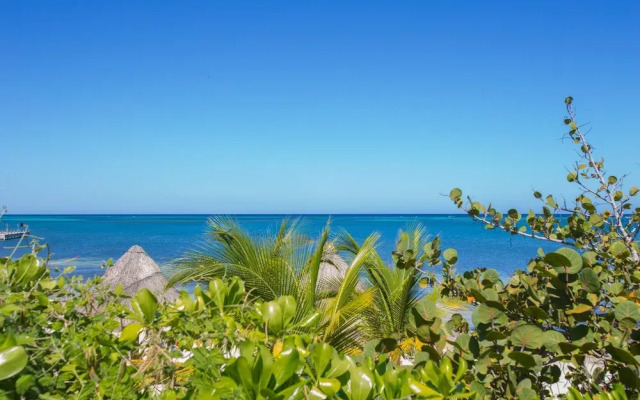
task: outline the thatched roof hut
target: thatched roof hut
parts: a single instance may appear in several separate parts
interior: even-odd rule
[[[321,290],[338,290],[349,266],[336,250],[331,242],[330,242],[325,245],[322,263],[320,264],[318,280]],[[366,289],[366,286],[362,280],[360,280],[357,285],[358,290],[362,291]]]
[[[145,288],[151,291],[161,301],[170,302],[176,299],[179,295],[178,291],[173,288],[166,289],[167,281],[164,277],[157,263],[146,253],[142,247],[134,244],[125,254],[119,258],[115,264],[107,270],[104,276],[104,284],[114,287],[120,284],[124,287],[124,293],[129,296],[135,295],[139,289]]]

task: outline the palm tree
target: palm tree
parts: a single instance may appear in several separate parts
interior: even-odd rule
[[[411,310],[422,298],[437,303],[437,316],[446,321],[455,313],[466,309],[462,303],[440,296],[435,286],[427,293],[428,282],[430,278],[425,270],[426,258],[423,251],[428,239],[425,228],[419,224],[400,232],[394,255],[395,266],[388,266],[375,250],[368,252],[369,256],[363,266],[370,289],[374,295],[371,307],[363,311],[361,328],[369,338],[395,338],[400,340],[398,349],[391,356],[398,360],[404,356],[413,354],[422,345],[418,340],[407,338],[405,332]],[[336,239],[336,249],[357,255],[362,248],[351,235],[344,231]]]
[[[206,281],[217,277],[232,276],[240,277],[251,294],[265,301],[270,301],[282,296],[293,296],[298,306],[296,320],[300,321],[312,312],[320,311],[323,318],[320,322],[318,331],[327,342],[342,350],[348,350],[360,346],[364,338],[360,329],[363,313],[372,306],[375,289],[366,289],[360,282],[360,270],[375,250],[377,235],[369,236],[354,254],[352,261],[343,267],[339,279],[333,274],[328,273],[330,268],[336,268],[326,259],[335,254],[328,243],[329,233],[329,224],[325,227],[317,240],[313,240],[303,234],[304,226],[300,219],[284,219],[277,234],[254,237],[244,230],[231,218],[218,217],[209,219],[205,242],[198,248],[177,261],[177,270],[169,281],[168,286],[196,281]]]
[[[416,268],[400,268],[387,266],[377,251],[374,250],[368,253],[369,257],[364,264],[367,280],[371,287],[375,289],[374,307],[363,315],[367,320],[368,336],[376,338],[392,337],[403,332],[410,311],[424,293],[419,281],[425,276]],[[399,241],[410,245],[405,250],[419,256],[426,239],[426,231],[424,227],[417,224],[414,228],[399,233]],[[361,251],[361,247],[351,235],[344,231],[339,236],[336,241],[336,248],[341,251],[356,254]]]

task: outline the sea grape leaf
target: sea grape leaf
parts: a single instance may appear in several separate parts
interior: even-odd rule
[[[549,315],[544,310],[540,308],[535,306],[531,306],[524,310],[525,315],[529,316],[533,318],[540,319],[544,320],[549,318]]]
[[[513,351],[508,354],[509,358],[513,360],[518,364],[526,368],[533,368],[537,365],[533,356],[527,353],[518,351]]]
[[[587,304],[575,304],[571,310],[566,311],[566,314],[572,315],[573,314],[580,314],[591,311],[593,307]]]
[[[455,249],[451,248],[449,248],[444,251],[443,255],[446,261],[452,264],[456,263],[458,259],[458,253]]]
[[[621,330],[630,332],[631,331],[636,328],[637,328],[638,324],[637,321],[631,318],[624,318],[618,322],[618,328]]]
[[[590,293],[599,293],[601,286],[600,280],[598,276],[595,271],[591,268],[588,267],[581,270],[579,274],[579,279],[581,283],[583,289]]]
[[[625,318],[630,318],[636,321],[640,320],[640,312],[636,303],[626,300],[619,303],[615,306],[614,313],[616,319],[621,320]]]
[[[561,248],[554,252],[545,255],[544,260],[550,265],[559,273],[565,273],[574,274],[579,272],[583,265],[582,258],[575,250],[565,247],[566,248]]]
[[[572,344],[579,346],[581,346],[594,340],[594,335],[592,330],[589,326],[585,325],[578,325],[570,328],[570,336]]]
[[[582,254],[583,263],[589,266],[594,266],[597,262],[597,254],[592,251],[588,251]]]
[[[560,351],[559,343],[563,343],[567,341],[565,337],[560,332],[553,330],[548,330],[543,333],[543,344],[547,350],[557,353]]]
[[[484,284],[485,281],[491,282],[489,283],[494,284],[496,283],[500,280],[499,273],[494,269],[488,269],[482,273],[481,280]]]
[[[482,303],[473,310],[472,315],[472,321],[475,326],[477,326],[480,324],[488,324],[501,325],[506,322],[506,315],[500,310],[494,307],[489,306],[485,303]]]
[[[543,343],[543,333],[541,329],[534,325],[527,324],[517,326],[512,332],[511,335],[511,340],[515,347],[522,347],[532,349],[537,349],[541,347]]]
[[[640,365],[633,355],[627,351],[623,349],[614,346],[610,344],[606,348],[607,352],[611,355],[614,360],[622,362],[626,364],[633,365]]]
[[[618,259],[624,259],[629,257],[630,256],[630,252],[626,245],[622,242],[620,241],[616,241],[618,242],[614,242],[610,247],[609,250],[614,257]]]

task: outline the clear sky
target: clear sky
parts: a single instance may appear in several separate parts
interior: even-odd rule
[[[531,190],[571,194],[564,177],[575,154],[571,144],[562,142],[565,95],[573,95],[581,122],[592,126],[591,139],[614,172],[631,173],[630,182],[640,185],[640,2],[636,1],[392,1],[228,1],[0,1],[0,201],[14,213],[444,213],[457,211],[444,195],[455,185],[482,201],[491,201],[502,207],[534,205]]]

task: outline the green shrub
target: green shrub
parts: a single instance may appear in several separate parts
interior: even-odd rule
[[[378,346],[368,354],[350,357],[340,353],[308,330],[315,320],[294,321],[298,306],[292,297],[280,297],[268,302],[248,295],[241,279],[211,280],[207,289],[197,286],[192,296],[183,291],[174,303],[162,305],[150,291],[143,289],[130,299],[123,297],[121,286],[110,292],[100,284],[100,279],[85,281],[63,275],[55,279],[50,275],[46,262],[29,253],[16,261],[0,259],[0,398],[83,399],[138,399],[149,398],[172,399],[312,399],[341,398],[349,400],[414,398],[470,398],[473,394],[462,379],[467,370],[465,360],[458,363],[446,360],[438,364],[426,360],[407,367],[398,365]]]
[[[635,186],[625,191],[622,185],[623,179],[605,173],[603,160],[596,157],[576,121],[571,96],[565,100],[568,116],[564,121],[569,127],[568,137],[579,147],[580,158],[566,179],[578,185],[581,191],[571,206],[559,203],[556,197],[535,192],[534,196],[544,202],[541,215],[530,211],[526,217],[515,209],[502,213],[469,198],[465,203],[461,189],[453,189],[449,195],[455,204],[489,229],[498,228],[512,234],[549,241],[567,246],[546,254],[541,251],[524,270],[517,270],[505,284],[494,270],[477,269],[456,277],[444,290],[472,299],[475,306],[472,317],[474,332],[461,332],[455,342],[455,357],[469,360],[473,379],[480,383],[496,397],[507,398],[531,398],[549,395],[551,386],[564,378],[583,394],[594,394],[620,387],[635,398],[640,392],[640,332],[637,325],[640,320],[640,258],[636,239],[640,226],[640,208],[633,208],[632,201],[639,191]]]

